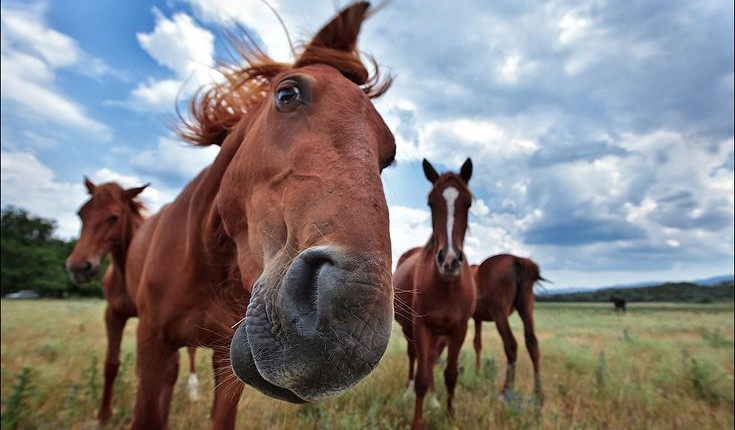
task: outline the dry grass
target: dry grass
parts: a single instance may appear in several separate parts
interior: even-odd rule
[[[496,397],[506,369],[501,344],[492,324],[484,324],[484,372],[475,374],[471,326],[461,357],[464,369],[457,388],[455,421],[449,422],[442,409],[427,412],[427,423],[433,429],[541,428],[545,429],[598,428],[623,429],[732,428],[734,423],[733,379],[733,304],[681,305],[631,305],[627,316],[616,317],[611,305],[563,304],[542,304],[537,307],[536,318],[541,350],[545,405],[540,412],[528,401],[533,390],[530,361],[523,345],[520,320],[512,316],[513,329],[519,339],[518,402],[508,405]],[[105,343],[102,301],[3,301],[1,320],[2,337],[1,364],[3,428],[10,428],[13,417],[23,429],[69,428],[76,429],[94,428],[96,410],[101,389]],[[404,340],[396,326],[389,348],[378,369],[350,393],[333,400],[307,406],[296,406],[274,401],[247,387],[241,400],[238,429],[377,429],[408,428],[412,417],[413,399],[403,397],[407,364]],[[212,386],[210,352],[201,349],[197,356],[202,400],[194,404],[188,400],[185,387],[186,355],[182,349],[181,375],[174,397],[170,424],[173,429],[208,429]],[[124,428],[129,425],[135,393],[134,348],[135,320],[128,322],[123,343],[122,366],[116,388],[112,428]],[[440,368],[435,371],[439,400],[445,398]],[[19,376],[25,366],[30,369],[28,382],[20,389]]]

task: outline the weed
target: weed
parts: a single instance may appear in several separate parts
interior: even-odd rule
[[[598,394],[600,394],[604,391],[605,385],[606,364],[605,357],[605,351],[600,351],[598,363],[596,370],[596,389]]]
[[[24,420],[30,411],[30,406],[28,403],[33,388],[30,377],[31,369],[28,367],[24,367],[21,372],[16,374],[17,382],[11,388],[11,394],[8,399],[5,410],[0,417],[0,422],[3,429],[16,429]]]
[[[726,395],[720,388],[720,382],[728,377],[715,366],[710,363],[692,358],[689,367],[689,378],[697,394],[702,398],[714,404],[718,404],[720,401],[725,399]]]
[[[708,330],[703,326],[700,331],[702,338],[713,348],[722,348],[734,345],[733,343],[727,340],[720,332],[719,328],[716,328],[711,331]]]

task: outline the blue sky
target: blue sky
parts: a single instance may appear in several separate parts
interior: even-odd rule
[[[394,259],[405,250],[424,243],[430,234],[430,215],[425,202],[429,187],[419,163],[426,156],[439,170],[458,169],[466,157],[472,157],[476,171],[470,185],[475,195],[465,249],[472,263],[499,252],[510,252],[535,258],[556,287],[605,285],[652,280],[683,280],[732,273],[734,240],[733,113],[733,3],[718,1],[563,1],[425,2],[416,0],[391,2],[364,25],[359,45],[396,76],[394,87],[375,104],[397,137],[397,165],[385,171],[383,180],[390,209]],[[217,148],[191,148],[172,137],[176,98],[184,103],[195,89],[213,78],[212,65],[227,55],[221,29],[247,27],[277,60],[290,60],[285,34],[271,12],[259,1],[194,0],[141,2],[67,0],[54,2],[2,2],[2,206],[15,205],[56,220],[62,237],[78,235],[77,207],[84,201],[83,174],[98,182],[117,180],[128,186],[153,183],[143,196],[152,211],[174,198],[183,185],[216,156]],[[293,38],[305,40],[331,17],[338,5],[328,2],[274,1]]]

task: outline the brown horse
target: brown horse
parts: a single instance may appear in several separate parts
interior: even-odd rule
[[[510,327],[508,319],[514,310],[517,310],[524,324],[525,343],[533,363],[535,379],[535,394],[539,402],[543,399],[540,376],[539,362],[540,358],[537,338],[535,332],[533,315],[534,301],[533,286],[538,281],[546,281],[541,275],[538,265],[530,259],[506,254],[491,256],[478,266],[472,266],[477,288],[477,303],[474,315],[475,329],[474,347],[476,352],[476,367],[479,372],[481,367],[482,331],[482,321],[494,321],[502,339],[507,360],[506,377],[502,393],[508,399],[514,384],[517,344]]]
[[[444,374],[448,397],[447,406],[450,416],[454,413],[452,403],[459,370],[458,355],[467,332],[467,323],[474,310],[476,293],[472,274],[462,251],[472,197],[467,185],[472,173],[472,164],[469,157],[463,165],[459,174],[449,172],[439,175],[427,160],[423,160],[423,169],[426,177],[433,185],[428,197],[432,215],[433,233],[424,247],[411,249],[400,257],[394,277],[396,319],[401,325],[408,344],[409,368],[409,388],[414,385],[416,396],[415,411],[412,428],[419,429],[424,427],[422,416],[424,398],[428,390],[433,390],[433,368],[440,351],[445,344],[448,348],[448,356]],[[414,362],[417,358],[418,364],[414,383]]]
[[[102,427],[112,415],[111,404],[114,383],[119,367],[120,345],[125,324],[129,318],[137,316],[137,309],[125,290],[124,271],[128,248],[133,237],[145,219],[142,214],[143,204],[136,198],[147,186],[125,189],[113,182],[97,185],[85,177],[84,182],[90,196],[78,212],[82,222],[82,228],[79,240],[65,263],[70,279],[76,283],[88,282],[96,276],[101,262],[105,256],[112,255],[112,260],[103,278],[103,290],[107,305],[105,311],[105,320],[108,344],[105,361],[103,396],[97,419]],[[188,382],[190,399],[194,400],[198,398],[196,370],[195,347],[189,347],[190,373]]]
[[[344,9],[311,40],[292,64],[275,63],[259,51],[241,48],[246,65],[223,66],[224,79],[191,101],[192,118],[181,134],[196,144],[222,146],[214,162],[187,185],[173,202],[147,220],[132,242],[126,272],[127,289],[138,305],[137,368],[139,384],[132,428],[153,429],[166,426],[172,388],[177,376],[177,347],[194,344],[212,348],[216,384],[213,414],[214,428],[233,428],[242,386],[233,375],[271,397],[298,403],[317,400],[349,390],[375,367],[386,349],[390,334],[392,313],[391,254],[387,206],[380,178],[381,170],[392,162],[395,152],[394,138],[370,100],[386,91],[389,83],[369,74],[358,54],[356,40],[369,5],[359,2]]]

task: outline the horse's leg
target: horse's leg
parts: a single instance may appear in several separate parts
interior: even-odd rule
[[[160,404],[160,412],[164,427],[167,425],[173,391],[176,383],[179,371],[179,362],[180,356],[177,349],[169,358],[166,367],[166,372],[164,376],[164,384],[161,391]]]
[[[423,411],[423,402],[433,377],[432,367],[430,367],[429,358],[433,344],[429,331],[420,322],[414,323],[414,340],[418,364],[415,381],[415,389],[416,395],[414,417],[412,424],[412,430],[424,430],[424,423],[422,415]]]
[[[450,418],[454,417],[453,401],[454,393],[459,372],[459,356],[460,350],[466,336],[467,326],[467,322],[465,321],[458,325],[449,338],[448,349],[447,364],[444,372],[445,384],[447,391],[447,408]]]
[[[495,315],[494,319],[496,323],[496,328],[502,339],[507,360],[506,378],[503,389],[503,395],[507,396],[512,388],[514,383],[516,358],[517,358],[517,343],[514,337],[508,321],[508,315],[503,314],[501,315]]]
[[[414,383],[415,365],[416,355],[414,342],[409,340],[407,343],[407,352],[409,361],[408,380],[407,384],[407,388],[404,394],[404,397],[410,394],[414,389]]]
[[[524,332],[526,347],[532,360],[534,372],[534,392],[540,403],[543,403],[543,397],[540,374],[540,355],[537,338],[535,332],[533,312],[534,304],[532,298],[525,303],[522,311],[518,312],[524,324]]]
[[[482,339],[481,340],[482,332],[482,322],[479,318],[475,318],[474,321],[475,328],[474,343],[474,347],[476,354],[476,372],[479,374],[481,370],[481,361]]]
[[[134,416],[131,428],[137,430],[160,429],[164,427],[164,420],[161,414],[160,407],[161,394],[164,387],[164,376],[171,359],[175,354],[177,348],[164,341],[163,336],[158,332],[158,328],[153,328],[141,317],[137,332],[137,366],[138,384]]]
[[[212,410],[213,428],[218,430],[222,429],[231,430],[235,428],[238,403],[244,386],[235,376],[230,365],[229,352],[226,346],[221,346],[215,349],[212,359],[214,374],[215,389]]]
[[[436,338],[432,338],[430,353],[428,361],[428,365],[431,373],[430,383],[428,388],[429,396],[428,403],[433,408],[437,408],[441,406],[436,396],[436,392],[433,375],[437,360],[441,355],[446,344],[446,341],[441,337]]]
[[[191,401],[196,401],[200,399],[198,388],[199,383],[196,371],[197,364],[196,361],[196,347],[192,346],[188,346],[187,349],[189,360],[189,375],[187,380],[188,396]]]
[[[98,420],[100,427],[104,426],[112,415],[111,404],[113,393],[114,383],[119,369],[120,361],[119,362],[121,339],[127,318],[116,312],[108,305],[105,311],[105,321],[108,341],[105,362],[103,395],[100,408],[98,414]]]

